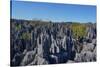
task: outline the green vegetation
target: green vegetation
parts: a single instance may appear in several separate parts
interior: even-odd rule
[[[65,28],[69,26],[70,25],[73,33],[73,36],[74,38],[77,38],[77,37],[83,37],[86,36],[87,33],[86,32],[87,25],[78,22],[71,22],[71,23],[68,23],[68,22],[63,22],[63,23],[61,23],[61,24],[63,28]],[[33,27],[37,27],[37,26],[47,26],[47,27],[52,28],[52,24],[54,23],[52,21],[43,21],[42,20],[40,21],[40,20],[31,20],[31,21],[26,21],[25,19],[24,22],[26,22],[29,23],[29,25],[33,26]],[[25,33],[22,33],[22,36],[20,38],[22,38],[22,39],[30,39],[31,38],[30,33],[26,32]],[[21,30],[21,24],[17,24],[17,25],[15,25],[15,29],[18,31],[18,30]],[[59,23],[60,24],[60,23]],[[13,24],[14,25],[14,24]]]
[[[21,30],[21,25],[20,24],[16,25],[16,29],[15,27],[16,30]]]
[[[29,40],[31,39],[31,34],[29,32],[25,32],[24,34],[23,32],[21,37],[20,35],[20,39]]]
[[[83,24],[77,23],[73,23],[72,26],[73,37],[77,38],[78,37],[82,37],[86,36],[86,26]]]

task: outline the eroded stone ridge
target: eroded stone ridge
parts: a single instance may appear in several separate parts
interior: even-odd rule
[[[89,62],[96,61],[96,25],[95,23],[91,23],[81,24],[83,23],[75,24],[76,25],[83,26],[84,24],[85,28],[85,35],[80,36],[81,33],[77,33],[78,31],[74,32],[74,31],[73,27],[72,27],[74,23],[54,23],[50,21],[51,22],[39,21],[33,21],[21,20],[11,19],[11,66],[18,66],[33,65],[50,64],[67,63],[84,62]],[[77,28],[80,30],[81,28],[82,27]],[[76,28],[75,26],[74,28]],[[81,32],[83,32],[82,30]],[[75,32],[76,34],[74,34]]]

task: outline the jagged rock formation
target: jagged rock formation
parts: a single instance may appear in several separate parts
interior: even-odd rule
[[[17,66],[34,65],[49,64],[66,63],[83,62],[97,61],[96,60],[96,24],[75,24],[74,26],[74,23],[56,23],[41,21],[35,21],[21,20],[11,19],[11,66]],[[85,32],[84,34],[81,32]],[[85,28],[80,28],[83,27]],[[83,30],[80,30],[81,29]]]

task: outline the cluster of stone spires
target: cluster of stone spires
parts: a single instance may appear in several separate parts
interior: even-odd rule
[[[87,36],[85,37],[79,37],[78,39],[74,39],[73,37],[73,33],[71,28],[71,24],[68,24],[67,27],[63,27],[63,25],[58,23],[52,23],[50,27],[47,25],[42,25],[38,24],[37,26],[32,26],[29,21],[19,20],[11,20],[11,25],[12,23],[11,30],[11,65],[14,66],[32,65],[49,64],[66,63],[70,61],[75,62],[81,62],[96,61],[96,27],[93,27],[91,24],[90,27],[87,27]],[[16,26],[19,26],[17,25],[21,26],[19,30],[16,30]],[[21,35],[22,37],[24,33],[28,35],[23,36],[27,38],[21,38]],[[90,44],[88,48],[85,48],[89,45],[87,44]],[[90,56],[91,54],[91,58],[89,58],[87,57]],[[92,52],[88,50],[93,50]],[[89,55],[88,54],[87,52],[89,52]],[[39,22],[41,21],[36,21]],[[87,59],[82,59],[85,58]],[[84,45],[85,43],[85,47]],[[94,47],[91,47],[92,46]],[[90,47],[92,48],[89,48]]]

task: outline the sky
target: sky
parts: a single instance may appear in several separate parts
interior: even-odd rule
[[[11,18],[18,19],[25,19],[27,20],[38,19],[50,21],[50,20],[56,22],[83,22],[81,23],[90,22],[94,22],[92,23],[96,22],[96,6],[88,5],[81,5],[69,4],[65,4],[51,3],[35,2],[18,1],[17,1],[12,1],[12,3],[10,7],[11,7],[11,11],[10,15],[11,13]]]

